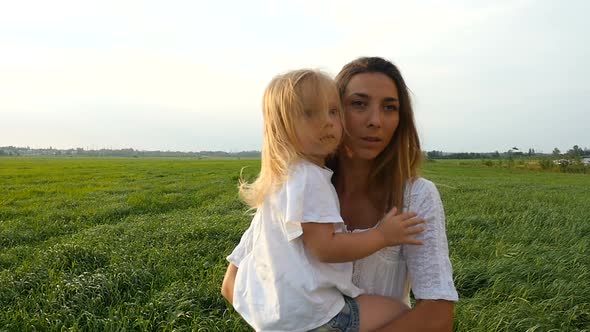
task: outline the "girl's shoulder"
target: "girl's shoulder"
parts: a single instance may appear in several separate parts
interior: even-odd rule
[[[332,173],[329,169],[323,168],[310,162],[303,160],[290,165],[287,177],[282,184],[282,189],[278,191],[279,195],[283,195],[283,193],[292,198],[297,197],[306,197],[307,199],[316,198],[328,195],[327,197],[331,197],[331,195],[334,190],[330,181]]]
[[[300,160],[290,165],[288,179],[299,180],[314,180],[319,178],[322,179],[330,179],[333,173],[329,168],[321,167],[306,160]]]

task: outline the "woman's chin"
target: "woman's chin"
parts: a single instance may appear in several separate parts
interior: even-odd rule
[[[378,156],[381,151],[362,151],[358,153],[357,153],[356,157],[357,159],[370,160],[374,160]]]
[[[360,148],[356,148],[348,146],[344,146],[343,152],[349,159],[366,160],[368,161],[373,160],[384,150],[382,149],[374,149]]]

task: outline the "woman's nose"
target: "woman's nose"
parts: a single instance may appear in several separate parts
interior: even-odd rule
[[[371,107],[370,109],[369,107],[368,118],[367,123],[368,127],[381,127],[381,121],[382,121],[381,117],[381,113],[378,108],[379,107]]]

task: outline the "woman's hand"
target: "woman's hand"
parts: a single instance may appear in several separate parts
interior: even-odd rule
[[[424,227],[412,227],[424,223],[426,220],[419,218],[413,218],[418,214],[414,213],[407,213],[397,214],[397,208],[394,207],[388,212],[377,227],[378,232],[382,235],[387,246],[394,246],[404,244],[422,245],[424,243],[416,239],[412,236],[420,233],[424,231]]]

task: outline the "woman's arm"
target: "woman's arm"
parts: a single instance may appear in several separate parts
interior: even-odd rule
[[[445,213],[439,193],[433,183],[423,179],[415,181],[409,209],[416,212],[419,217],[427,220],[424,232],[416,236],[424,242],[424,246],[402,246],[401,252],[406,261],[412,292],[417,300],[437,300],[458,301],[458,296],[453,281],[452,268],[449,256],[448,245],[445,226]]]
[[[417,300],[417,306],[401,316],[382,329],[382,331],[453,331],[454,302],[459,298],[453,283],[452,270],[449,258],[447,239],[446,235],[444,210],[440,196],[434,184],[424,179],[420,179],[413,184],[414,188],[410,200],[410,210],[417,212],[418,216],[427,220],[425,224],[425,231],[416,237],[424,242],[424,246],[402,246],[402,253],[406,261],[412,290]]]
[[[233,295],[235,279],[238,269],[234,264],[230,263],[227,269],[222,283],[221,292],[222,296],[231,304],[233,304]]]
[[[413,309],[404,313],[399,317],[377,331],[381,332],[394,331],[433,332],[449,332],[453,331],[454,302],[443,300],[420,300]]]

